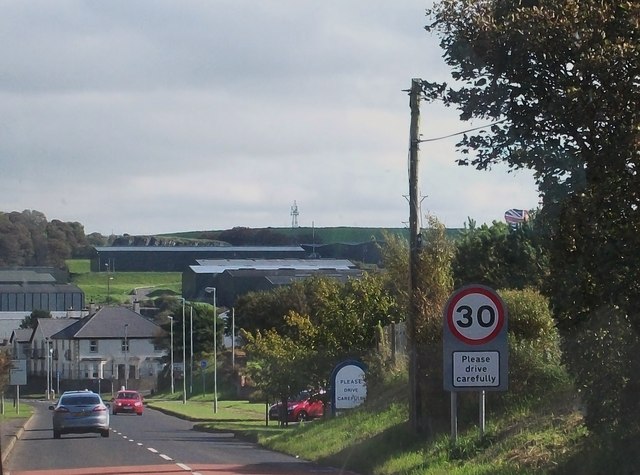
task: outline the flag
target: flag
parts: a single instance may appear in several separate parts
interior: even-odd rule
[[[528,211],[526,210],[514,209],[510,209],[506,211],[504,216],[506,223],[513,225],[520,224],[528,220]]]

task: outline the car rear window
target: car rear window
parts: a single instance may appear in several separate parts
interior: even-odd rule
[[[137,399],[137,393],[129,392],[125,393],[119,393],[117,397],[119,399]]]
[[[63,405],[93,405],[100,404],[100,398],[96,395],[81,395],[75,396],[63,396],[60,402]]]

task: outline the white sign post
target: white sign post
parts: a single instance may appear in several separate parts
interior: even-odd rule
[[[364,364],[358,361],[352,360],[347,360],[337,365],[334,369],[331,376],[331,383],[332,415],[335,415],[341,411],[355,408],[362,404],[366,399],[367,395],[366,376],[366,368]]]
[[[508,380],[507,310],[503,302],[494,290],[482,285],[475,284],[461,288],[452,294],[443,312],[443,366],[444,389],[451,392],[452,426],[452,436],[455,440],[457,433],[457,420],[455,399],[457,391],[481,391],[480,426],[484,434],[484,409],[485,391],[507,391]]]

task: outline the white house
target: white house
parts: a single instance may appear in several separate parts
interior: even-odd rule
[[[39,319],[31,337],[32,356],[28,371],[33,375],[46,376],[52,388],[75,389],[90,381],[109,381],[114,388],[124,386],[134,389],[144,390],[154,388],[159,374],[163,367],[163,359],[167,352],[166,347],[160,344],[167,335],[162,328],[133,310],[125,307],[103,307],[83,318]]]

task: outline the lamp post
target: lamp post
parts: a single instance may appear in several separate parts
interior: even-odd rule
[[[171,393],[174,394],[174,353],[173,330],[173,326],[174,320],[173,316],[168,316],[170,323],[170,364],[171,386]]]
[[[106,274],[107,280],[107,297],[106,301],[108,304],[110,297],[110,281],[111,279],[109,273],[109,264],[107,263],[105,263]]]
[[[129,349],[128,344],[129,346],[128,339],[128,324],[124,324],[124,334],[125,338],[124,341],[125,363],[125,369],[124,373],[125,379],[125,389],[129,388],[128,387],[128,376],[129,368],[128,355]]]
[[[217,318],[216,295],[216,287],[206,287],[205,292],[209,293],[213,293],[214,320],[214,408],[214,414],[218,412],[217,389]]]
[[[186,404],[186,348],[185,315],[185,300],[186,299],[182,298],[182,350],[183,372],[183,395],[182,400],[183,398],[183,404]]]
[[[190,306],[190,364],[189,368],[190,382],[190,386],[189,390],[190,394],[193,394],[193,367],[194,354],[193,349],[194,351],[193,344],[193,308],[194,307]]]
[[[53,367],[53,342],[50,340],[51,347],[49,348],[48,349],[49,358],[50,362],[49,367],[49,375],[50,387],[51,399],[53,399],[55,393],[54,388]]]
[[[49,400],[50,398],[50,393],[51,383],[50,376],[49,345],[49,339],[45,337],[45,348],[46,370],[46,399]]]

